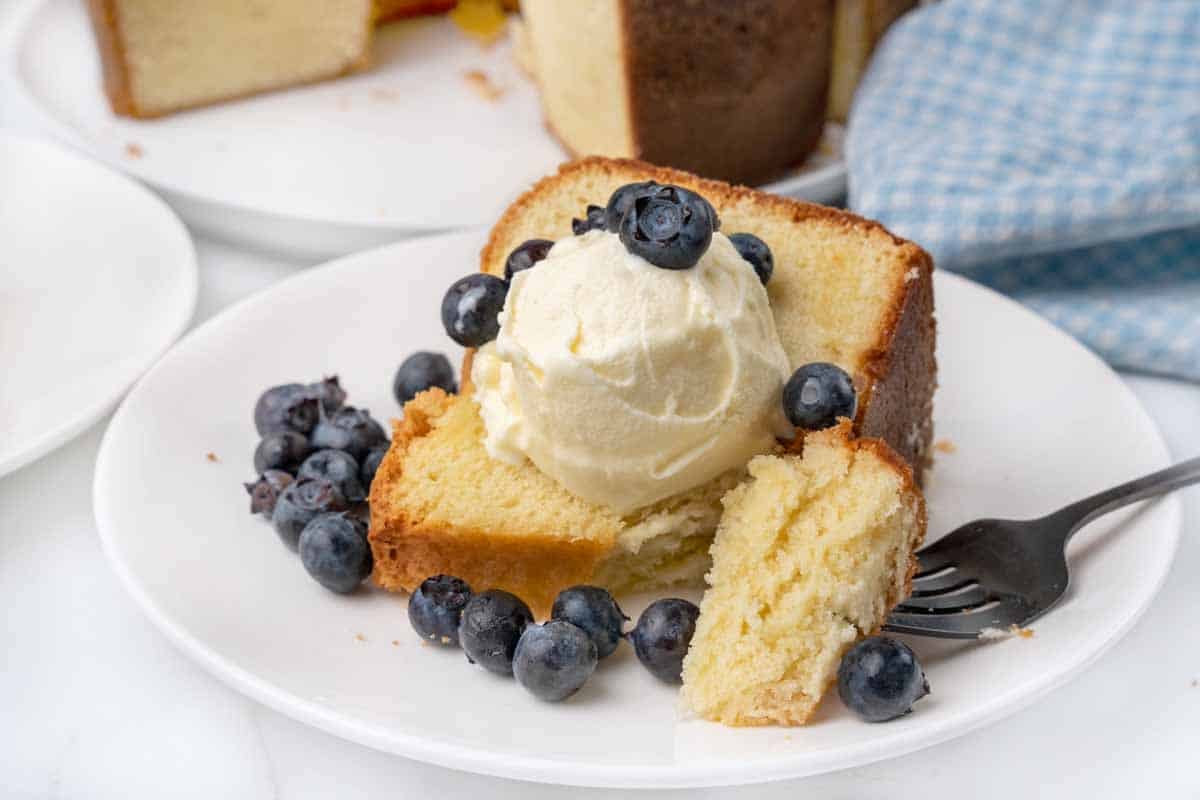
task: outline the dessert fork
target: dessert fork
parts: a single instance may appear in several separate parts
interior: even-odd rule
[[[918,571],[912,580],[912,594],[892,611],[883,628],[888,631],[941,638],[971,639],[1026,625],[1050,610],[1064,595],[1070,579],[1064,550],[1072,535],[1098,517],[1138,501],[1200,482],[1200,458],[1196,458],[1113,488],[1077,502],[1047,516],[1027,521],[986,519],[969,522],[917,553]]]

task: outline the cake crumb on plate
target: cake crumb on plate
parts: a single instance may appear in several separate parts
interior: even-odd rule
[[[463,77],[470,88],[486,101],[495,102],[505,93],[504,89],[495,84],[487,73],[479,69],[471,69],[463,72]]]
[[[216,454],[212,452],[208,452],[205,457],[207,461],[214,463],[219,463],[220,459]]]
[[[125,154],[130,158],[136,159],[140,158],[144,155],[144,151],[142,147],[136,143],[132,142],[126,144],[125,149]]]
[[[359,632],[360,633],[356,633],[354,637],[356,641],[365,642],[368,640],[363,633]]]
[[[1034,634],[1033,629],[1027,628],[1022,628],[1014,624],[1005,629],[990,627],[985,628],[980,631],[977,638],[981,640],[991,641],[1007,639],[1015,637],[1026,638],[1026,639],[1033,638]]]
[[[957,447],[954,442],[948,439],[940,439],[934,445],[934,447],[938,452],[946,454],[952,454],[957,452]]]

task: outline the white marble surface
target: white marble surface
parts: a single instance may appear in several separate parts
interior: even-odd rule
[[[23,798],[314,798],[330,796],[572,798],[602,796],[605,792],[523,784],[458,773],[378,753],[300,725],[225,688],[177,652],[147,623],[103,561],[91,516],[91,471],[106,419],[71,444],[0,481],[0,600],[3,640],[0,668],[0,796]],[[1200,628],[1193,621],[1200,599],[1200,489],[1186,493],[1185,534],[1173,571],[1161,595],[1134,631],[1098,664],[1033,708],[947,745],[869,767],[793,782],[735,790],[665,793],[680,797],[950,798],[1200,796],[1200,775],[1190,761],[1200,749]],[[200,238],[201,294],[197,323],[232,302],[298,270],[301,266]],[[1133,377],[1131,384],[1159,422],[1177,459],[1200,453],[1200,386]],[[0,0],[0,37],[17,1]],[[0,124],[24,127],[7,109],[0,91]]]

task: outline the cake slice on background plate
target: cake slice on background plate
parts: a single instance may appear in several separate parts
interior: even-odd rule
[[[476,588],[501,587],[522,596],[536,611],[545,612],[558,591],[573,584],[595,583],[617,592],[699,581],[710,564],[708,550],[721,515],[720,498],[742,478],[742,465],[699,485],[632,511],[617,513],[613,508],[584,501],[529,462],[514,464],[490,456],[483,442],[487,432],[469,381],[472,357],[469,352],[459,397],[432,390],[412,400],[394,429],[393,443],[371,488],[371,541],[375,562],[374,581],[388,590],[409,591],[438,572],[460,576]],[[779,197],[633,161],[592,158],[566,165],[517,199],[496,225],[482,254],[482,271],[502,276],[507,255],[525,240],[570,238],[573,218],[584,218],[588,204],[602,205],[622,185],[649,180],[686,187],[706,198],[719,213],[722,232],[749,232],[763,239],[774,253],[774,274],[765,289],[789,368],[820,361],[834,362],[852,376],[859,396],[854,432],[886,440],[920,474],[932,434],[931,411],[936,378],[931,260],[919,247],[894,237],[879,225],[845,212]]]
[[[368,63],[373,14],[371,0],[211,0],[204,2],[166,2],[162,0],[87,0],[102,65],[105,89],[114,113],[136,117],[155,117],[184,109],[335,77],[361,69]]]
[[[860,638],[878,632],[892,606],[907,596],[916,563],[913,553],[925,537],[925,503],[913,480],[911,469],[884,441],[853,438],[848,422],[804,437],[802,455],[757,456],[749,465],[750,478],[723,498],[725,510],[712,548],[713,562],[695,634],[684,663],[684,704],[706,719],[734,726],[805,724],[834,680],[843,655]]]

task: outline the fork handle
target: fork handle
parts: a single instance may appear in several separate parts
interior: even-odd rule
[[[1120,485],[1077,502],[1062,509],[1051,516],[1062,518],[1068,539],[1076,531],[1101,516],[1136,502],[1170,492],[1200,482],[1200,457],[1185,461],[1163,470]]]

